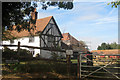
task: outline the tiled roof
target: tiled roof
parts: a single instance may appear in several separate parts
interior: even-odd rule
[[[71,46],[74,51],[83,51],[85,53],[89,51],[85,48],[85,46],[80,45],[81,43],[76,39],[68,33],[63,33],[62,36],[63,34],[62,42],[63,42],[68,45]],[[69,43],[71,44],[68,44]]]
[[[41,31],[42,32],[49,22],[52,17],[53,16],[50,16],[45,18],[39,19],[37,19],[36,24],[37,28],[36,26],[36,30]]]
[[[40,19],[37,19],[36,22],[36,28],[33,32],[33,30],[30,31],[34,33],[31,33],[34,35],[38,32],[42,32],[45,28],[51,19],[53,17],[51,16],[48,17]],[[31,34],[26,30],[24,30],[20,32],[18,32],[14,30],[10,32],[12,33],[11,34],[15,37],[20,37],[29,36]],[[15,26],[14,25],[14,27],[15,27]]]
[[[75,45],[79,43],[80,42],[68,33],[64,33],[62,34],[63,36],[62,41],[65,41],[70,40],[71,45],[72,44],[76,44]]]
[[[62,34],[63,36],[62,40],[70,40],[70,36],[69,33],[64,33]]]
[[[91,51],[92,53],[97,54],[106,54],[104,55],[110,54],[115,55],[116,54],[120,54],[120,49],[113,49],[109,50],[95,50]]]

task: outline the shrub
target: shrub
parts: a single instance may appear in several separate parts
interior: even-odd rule
[[[14,57],[16,57],[17,51],[12,50],[6,47],[4,47],[4,49],[2,53],[2,57],[6,59],[10,59]]]
[[[58,59],[59,55],[56,53],[52,52],[51,54],[51,56],[52,54],[51,59],[56,60]]]
[[[3,50],[2,57],[5,59],[20,59],[21,61],[21,58],[26,58],[24,59],[32,58],[32,53],[29,53],[31,52],[25,49],[20,49],[19,54],[17,54],[18,52],[13,50],[6,47],[5,46]]]
[[[29,51],[25,49],[20,49],[19,54],[19,56],[30,57],[32,57],[32,53]]]

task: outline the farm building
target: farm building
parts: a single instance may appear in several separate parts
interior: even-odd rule
[[[111,50],[93,50],[93,51],[91,51],[93,53],[93,55],[98,55],[98,56],[95,56],[100,58],[120,58],[120,49],[111,49]],[[99,55],[100,55],[100,56]]]
[[[7,31],[11,34],[9,35],[7,35],[5,36],[10,38],[11,36],[16,38],[14,39],[8,40],[4,40],[3,43],[3,45],[17,45],[19,41],[20,43],[20,45],[25,45],[30,46],[41,47],[49,49],[54,49],[52,48],[56,49],[61,48],[61,38],[63,37],[60,30],[59,29],[57,24],[54,18],[53,17],[53,16],[46,17],[41,19],[37,19],[37,13],[35,9],[34,12],[31,12],[31,17],[34,19],[36,19],[36,23],[35,25],[36,27],[33,31],[32,29],[29,33],[27,30],[20,31],[22,32],[18,32],[15,30],[11,31]],[[30,51],[31,51],[34,57],[35,57],[37,53],[38,54],[42,57],[46,58],[50,58],[51,57],[51,53],[53,53],[54,51],[45,50],[39,49],[28,48],[24,48],[22,49],[26,49]],[[17,49],[17,47],[10,47],[10,49]],[[32,24],[30,24],[30,26],[35,26]],[[54,52],[60,54],[61,56],[60,52]],[[14,26],[14,30],[16,27],[17,26]]]
[[[86,53],[89,52],[85,45],[76,39],[71,35],[68,33],[63,33],[62,36],[63,36],[62,41],[65,45],[67,45],[69,49],[72,49],[74,53],[73,52],[73,57],[75,57],[76,58],[78,54],[78,52]]]

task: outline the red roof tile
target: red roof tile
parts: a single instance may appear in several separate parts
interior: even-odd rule
[[[65,41],[70,40],[70,43],[73,44],[78,44],[80,42],[68,33],[64,33],[62,34],[63,36],[62,41]]]
[[[101,54],[110,54],[115,55],[116,54],[120,54],[120,49],[113,49],[109,50],[95,50],[91,51],[92,53]]]
[[[36,22],[36,28],[33,32],[33,30],[30,31],[34,33],[31,34],[35,35],[35,33],[39,31],[42,32],[45,28],[51,19],[53,17],[51,16],[48,17],[40,19],[37,19]],[[20,31],[22,32],[18,32],[14,30],[10,32],[12,33],[11,34],[15,37],[19,37],[30,36],[30,33],[26,30]],[[15,29],[15,26],[14,27]]]
[[[82,51],[86,53],[89,51],[83,46],[77,46],[81,44],[80,42],[68,33],[63,33],[62,36],[63,34],[62,42],[64,42],[66,44],[71,43],[69,45],[71,46],[73,50],[80,51]]]
[[[70,40],[70,37],[69,33],[63,33],[62,36],[63,36],[62,40]]]

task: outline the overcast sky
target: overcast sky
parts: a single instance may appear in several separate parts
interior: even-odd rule
[[[108,2],[99,2],[96,0],[91,0],[93,1],[87,0],[86,0],[83,2],[82,0],[78,2],[78,0],[76,0],[74,3],[74,8],[71,10],[57,9],[59,8],[54,7],[50,7],[46,10],[42,10],[41,7],[40,3],[37,4],[39,5],[37,9],[38,13],[38,19],[50,16],[52,16],[54,17],[56,21],[58,26],[63,34],[63,32],[68,32],[77,39],[80,40],[82,40],[86,42],[92,51],[93,50],[97,49],[97,46],[101,44],[103,42],[109,43],[114,42],[118,42],[118,8],[111,8],[111,5],[107,5]],[[105,0],[107,1],[109,0]]]

